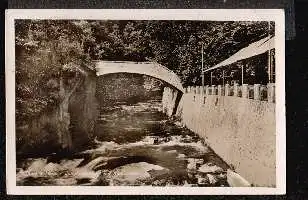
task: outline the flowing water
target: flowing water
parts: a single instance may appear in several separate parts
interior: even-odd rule
[[[226,179],[226,170],[228,166],[204,143],[202,139],[186,128],[177,120],[168,118],[162,113],[160,101],[153,100],[134,104],[127,104],[119,102],[117,105],[101,108],[100,115],[96,127],[96,137],[87,150],[76,153],[68,157],[64,157],[55,159],[51,156],[43,158],[29,158],[18,161],[17,166],[17,185],[91,185],[112,186],[135,185],[170,186],[228,186]]]

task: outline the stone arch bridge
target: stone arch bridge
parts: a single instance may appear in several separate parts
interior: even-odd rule
[[[163,109],[169,116],[175,114],[176,110],[177,110],[178,104],[184,92],[184,89],[181,82],[180,78],[172,71],[160,64],[152,62],[142,62],[120,61],[95,61],[95,66],[96,76],[100,76],[117,73],[128,73],[146,75],[160,80],[166,83],[169,86],[164,88],[163,104],[168,106],[163,108]],[[170,101],[168,102],[164,102],[165,101]]]

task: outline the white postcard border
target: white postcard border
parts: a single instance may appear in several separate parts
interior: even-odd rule
[[[85,195],[232,195],[247,194],[251,195],[282,194],[286,194],[286,146],[285,89],[285,18],[283,9],[90,9],[12,9],[6,10],[5,49],[6,54],[5,61],[6,89],[6,174],[7,194],[26,195],[38,194],[43,195],[58,195],[62,194]],[[246,188],[236,187],[174,187],[130,186],[16,186],[16,160],[15,129],[15,36],[14,19],[58,19],[117,20],[196,20],[219,21],[275,21],[276,67],[276,87],[276,188],[258,187],[250,187]]]

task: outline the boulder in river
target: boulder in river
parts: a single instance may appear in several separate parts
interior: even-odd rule
[[[199,172],[206,173],[219,173],[223,172],[223,169],[220,167],[219,166],[207,163],[202,165],[201,165],[199,169],[198,170]]]
[[[140,162],[138,163],[133,163],[121,166],[117,168],[116,168],[109,173],[109,179],[112,180],[114,185],[134,185],[143,181],[151,177],[150,170],[153,174],[153,170],[162,170],[166,169],[160,166],[144,162]]]
[[[189,158],[186,160],[188,161],[187,168],[189,170],[196,170],[198,166],[199,165],[200,165],[204,162],[203,159]]]
[[[196,175],[198,185],[201,186],[208,186],[209,184],[209,178],[206,176],[204,176]]]
[[[211,174],[207,174],[208,179],[210,184],[213,185],[217,183],[218,181],[217,177],[216,176]]]
[[[27,170],[31,172],[37,172],[41,170],[46,166],[47,162],[47,160],[45,159],[35,159],[28,168]]]

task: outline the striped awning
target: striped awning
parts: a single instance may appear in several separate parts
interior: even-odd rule
[[[256,42],[252,43],[246,47],[240,50],[236,53],[227,59],[216,65],[215,66],[205,70],[203,71],[205,72],[231,64],[236,62],[242,60],[258,55],[262,54],[270,50],[275,48],[275,37],[274,37],[268,36],[270,37],[266,37]]]

